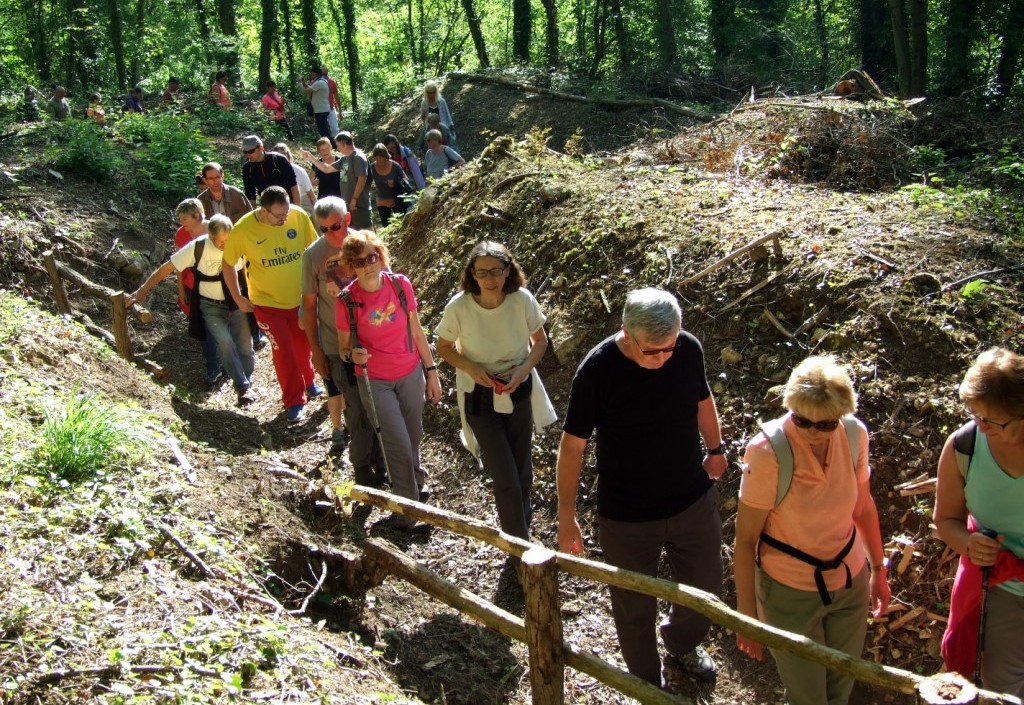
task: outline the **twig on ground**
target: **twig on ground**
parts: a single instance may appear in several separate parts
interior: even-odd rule
[[[311,600],[319,593],[327,576],[327,562],[322,560],[322,569],[318,580],[312,591],[305,598],[300,608],[288,611],[288,614],[292,616],[301,616],[305,613]]]
[[[153,522],[155,527],[159,530],[199,569],[202,574],[208,578],[216,578],[217,574],[174,533],[169,526],[161,522]]]

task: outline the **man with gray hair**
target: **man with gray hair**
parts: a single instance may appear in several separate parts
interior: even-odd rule
[[[339,353],[338,333],[335,320],[339,292],[353,280],[354,274],[342,261],[341,250],[348,233],[350,217],[344,200],[334,195],[317,200],[313,208],[315,218],[322,236],[306,249],[302,256],[302,323],[311,349],[313,366],[325,381],[328,395],[328,409],[333,427],[332,444],[328,454],[339,457],[346,448],[345,427],[350,434],[349,457],[354,469],[354,477],[358,484],[379,487],[387,478],[377,441],[367,419],[356,383],[354,365],[343,361]],[[341,426],[343,413],[346,426]]]
[[[673,580],[716,594],[722,586],[721,528],[715,483],[727,467],[716,406],[706,379],[702,346],[693,335],[681,329],[681,310],[674,296],[664,290],[649,288],[628,293],[620,330],[593,348],[582,361],[573,379],[557,462],[559,549],[581,555],[585,544],[576,513],[576,499],[587,441],[596,430],[597,518],[601,548],[608,564],[656,577],[661,556],[665,552]],[[611,603],[622,654],[630,673],[659,686],[664,686],[655,628],[658,612],[657,599],[612,586]],[[667,651],[689,675],[705,681],[715,678],[715,663],[700,645],[710,627],[710,620],[689,609],[672,604],[667,621],[659,627]]]

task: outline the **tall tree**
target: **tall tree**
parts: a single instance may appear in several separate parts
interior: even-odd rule
[[[281,8],[284,31],[283,30],[288,68],[289,85],[295,85],[298,78],[296,71],[294,46],[292,34],[291,10],[289,0],[281,0]],[[303,71],[304,76],[307,72]]]
[[[912,97],[925,96],[927,92],[928,25],[928,0],[910,0],[911,73],[910,88]]]
[[[944,30],[945,50],[941,70],[939,74],[940,82],[939,89],[942,94],[948,96],[960,95],[973,87],[975,83],[973,78],[975,71],[974,63],[971,57],[971,45],[978,39],[979,29],[978,16],[980,4],[978,0],[956,0],[947,4],[946,21]]]
[[[28,45],[30,50],[34,68],[40,80],[48,84],[52,78],[51,70],[50,49],[53,43],[48,40],[46,29],[46,15],[44,5],[44,0],[22,0],[22,11],[26,20]]]
[[[911,71],[911,59],[906,12],[903,0],[889,0],[895,53],[898,73],[899,87],[899,95],[905,98],[910,97],[911,87],[910,77]]]
[[[513,28],[513,58],[525,64],[529,63],[532,26],[531,5],[530,0],[512,0]]]
[[[736,16],[736,0],[710,0],[709,5],[710,14],[709,19],[709,27],[714,57],[714,65],[719,70],[725,69],[735,52],[737,38],[735,34]]]
[[[217,0],[218,4],[218,17],[221,32],[225,35],[232,37],[237,36],[236,20],[234,4],[234,0]]]
[[[857,7],[858,13],[858,26],[859,30],[857,40],[859,46],[861,67],[879,83],[885,85],[891,85],[897,79],[896,54],[894,46],[894,34],[891,30],[891,18],[887,0],[859,0]]]
[[[127,73],[123,40],[123,23],[117,0],[107,0],[107,7],[109,19],[108,23],[112,53],[114,57],[115,72],[118,88],[122,92],[126,89]]]
[[[205,6],[204,0],[195,0],[198,27],[199,27],[201,37],[205,44],[210,38],[210,29]],[[108,2],[114,2],[117,0],[108,0]]]
[[[257,67],[258,73],[258,86],[264,87],[270,79],[271,54],[276,28],[276,5],[275,0],[261,0],[261,15],[260,48]]]
[[[611,0],[610,4],[613,20],[615,39],[617,45],[619,56],[620,69],[625,72],[632,68],[632,47],[627,35],[626,19],[623,10],[621,0]]]
[[[815,30],[818,38],[820,54],[819,63],[817,68],[816,83],[819,88],[824,88],[829,82],[828,73],[831,61],[831,54],[827,24],[826,11],[822,0],[814,0],[814,18]]]
[[[476,9],[476,4],[474,0],[461,0],[464,9],[480,67],[485,68],[490,66],[487,50],[481,25],[481,21]]]
[[[672,0],[659,0],[659,38],[661,61],[666,68],[674,68],[678,62],[678,54],[672,12]]]
[[[308,59],[312,63],[321,63],[316,11],[315,4],[315,0],[301,0],[304,32],[303,35],[304,43]]]
[[[129,81],[131,86],[135,86],[139,83],[141,75],[142,48],[141,41],[145,33],[147,13],[147,0],[137,0],[135,16],[135,21],[134,36],[137,38],[134,44],[130,70],[130,77]]]
[[[560,64],[559,39],[558,10],[556,0],[541,0],[546,16],[546,50],[548,66],[556,69]]]
[[[345,46],[352,111],[358,111],[358,91],[361,87],[361,77],[358,50],[356,42],[356,14],[353,0],[341,0],[344,23],[340,17],[333,2],[328,3],[335,23],[337,27],[339,37]]]
[[[1022,48],[1024,41],[1024,0],[1010,0],[1007,9],[1003,35],[1003,40],[993,88],[993,96],[989,107],[994,110],[1003,110],[1008,100],[1013,86],[1018,80],[1019,65]]]

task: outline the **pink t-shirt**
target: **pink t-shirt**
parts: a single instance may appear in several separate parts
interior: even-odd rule
[[[404,312],[395,286],[400,285],[404,291],[409,311],[417,311],[417,304],[410,281],[405,275],[382,273],[382,287],[375,292],[366,292],[356,279],[345,288],[357,304],[355,309],[357,318],[357,335],[359,346],[368,350],[370,357],[366,367],[369,377],[373,379],[395,381],[411,373],[420,363],[420,355],[411,339],[408,318]],[[348,304],[339,296],[336,308],[336,323],[339,331],[350,331]],[[357,366],[357,374],[362,376],[362,370]]]
[[[279,94],[271,95],[268,93],[263,95],[261,101],[265,108],[272,111],[273,119],[277,121],[285,120],[286,118],[284,111],[284,102]]]
[[[778,478],[778,464],[770,442],[762,432],[749,443],[743,461],[739,500],[754,509],[770,509],[763,531],[776,539],[823,560],[831,560],[840,552],[849,540],[854,527],[852,518],[858,495],[858,483],[868,481],[870,476],[867,429],[858,421],[861,438],[857,463],[854,469],[847,433],[842,424],[834,431],[824,466],[816,458],[808,442],[792,422],[788,417],[782,426],[793,452],[794,470],[790,489],[779,506],[775,507]],[[760,549],[761,567],[774,579],[794,589],[816,592],[812,566],[761,542]],[[858,536],[844,561],[854,577],[863,569],[866,557],[862,537]],[[833,591],[845,586],[846,572],[842,567],[822,573],[828,590]]]

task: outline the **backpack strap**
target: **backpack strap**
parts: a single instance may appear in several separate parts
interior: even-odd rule
[[[415,352],[414,348],[411,327],[411,319],[409,315],[409,309],[407,299],[403,288],[396,280],[393,274],[386,272],[382,272],[383,276],[390,282],[398,297],[402,309],[405,315],[407,322],[407,332],[408,348],[409,352]]]
[[[977,428],[975,423],[972,419],[962,426],[954,433],[953,440],[956,460],[960,474],[965,484],[967,479],[971,460],[973,455],[976,439],[976,434]]]
[[[358,343],[356,307],[363,305],[353,299],[349,290],[343,289],[339,294],[339,298],[347,305],[351,337],[351,348],[358,347]]]
[[[794,460],[791,446],[783,430],[784,418],[769,421],[762,424],[762,431],[770,442],[778,463],[778,471],[777,492],[775,506],[779,506],[789,490],[792,483],[794,464]],[[847,435],[854,469],[859,455],[860,436],[859,427],[854,416],[850,414],[843,417],[842,422]]]
[[[779,506],[788,492],[792,482],[794,464],[794,460],[791,446],[783,430],[783,419],[775,419],[762,424],[762,431],[769,440],[778,463],[778,471],[777,490],[775,506]]]

